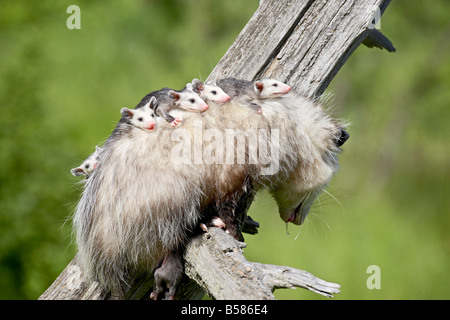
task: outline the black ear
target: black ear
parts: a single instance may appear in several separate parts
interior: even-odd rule
[[[204,90],[204,86],[203,82],[198,79],[194,78],[196,79],[193,79],[191,83],[192,83],[193,89],[194,92],[199,93]]]
[[[177,92],[173,90],[170,90],[168,93],[169,97],[174,100],[177,101],[180,99],[180,94]]]
[[[149,108],[153,110],[154,110],[157,105],[157,99],[153,96],[152,96],[149,102]]]
[[[121,112],[122,116],[126,119],[132,119],[134,114],[133,111],[125,107],[124,106],[121,110]]]
[[[341,146],[348,140],[350,136],[349,133],[342,129],[341,129],[340,133],[340,137],[336,140],[336,146],[340,147]]]
[[[86,175],[86,173],[84,169],[80,167],[75,168],[71,169],[71,173],[75,176]]]

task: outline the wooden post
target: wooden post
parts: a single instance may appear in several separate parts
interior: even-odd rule
[[[242,79],[275,78],[290,84],[294,90],[308,97],[315,98],[322,94],[338,71],[357,47],[362,43],[370,47],[384,48],[391,52],[396,50],[391,42],[374,27],[391,0],[338,0],[334,1],[322,0],[261,0],[259,7],[227,52],[209,75],[208,81],[229,76]],[[177,295],[180,299],[194,299],[201,298],[205,291],[214,299],[274,299],[272,292],[275,288],[290,288],[298,286],[326,296],[331,296],[339,291],[339,285],[327,282],[317,278],[307,272],[288,267],[265,265],[247,261],[242,254],[241,249],[245,244],[238,242],[219,229],[211,228],[208,233],[194,239],[188,244],[185,254],[185,271],[187,275],[180,285]],[[100,291],[97,283],[87,282],[83,276],[83,271],[75,257],[55,281],[38,299],[107,299]],[[128,294],[129,299],[144,299],[148,297],[153,285],[152,274],[142,279],[135,279]]]

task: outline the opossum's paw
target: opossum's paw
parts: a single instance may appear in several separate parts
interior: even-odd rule
[[[175,299],[174,295],[176,290],[177,284],[172,281],[172,279],[166,278],[167,275],[163,276],[160,275],[155,272],[154,279],[155,277],[155,282],[154,288],[150,295],[150,299],[155,300],[173,300]]]
[[[153,291],[150,295],[150,298],[156,300],[160,299],[167,300],[174,300],[177,287],[183,273],[182,252],[180,251],[175,251],[170,253],[166,256],[162,262],[160,267],[155,270],[154,275],[154,286]]]
[[[217,217],[213,218],[213,219],[211,223],[216,227],[225,229],[226,228],[226,224],[223,221],[223,220]]]
[[[173,127],[179,126],[178,125],[182,122],[180,118],[177,117],[176,119],[171,122],[170,121],[170,126]]]
[[[211,221],[206,224],[201,222],[200,227],[204,232],[206,232],[208,231],[208,226],[211,227],[215,227],[219,228],[226,229],[226,225],[223,221],[223,220],[218,217],[214,217]],[[224,231],[227,232],[227,231],[228,230]]]
[[[261,114],[263,112],[262,107],[255,103],[250,103],[250,108],[254,110],[259,114]]]
[[[168,291],[164,294],[164,298],[161,300],[176,300],[175,296],[174,295],[176,288],[176,287],[171,286]],[[158,300],[158,297],[160,297],[160,294],[164,292],[164,288],[160,287],[156,289],[150,294],[150,299],[154,300]]]
[[[152,293],[151,291],[150,298],[150,299],[155,300],[157,300],[160,292],[158,291],[160,290],[155,289]]]

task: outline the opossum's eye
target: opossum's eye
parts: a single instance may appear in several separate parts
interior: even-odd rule
[[[143,118],[141,117],[140,116],[137,120],[141,122],[143,121]]]
[[[271,86],[277,87],[278,85],[279,84],[275,83]]]
[[[214,95],[218,94],[217,93],[217,91],[214,90],[210,92],[213,94]]]
[[[88,164],[86,164],[85,167],[85,169],[89,169],[90,165]]]
[[[154,114],[150,114],[152,115],[150,116],[154,118],[156,116]]]
[[[196,102],[195,101],[195,99],[191,98],[189,101],[192,103]]]

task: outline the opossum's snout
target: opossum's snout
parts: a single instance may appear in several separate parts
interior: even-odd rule
[[[291,91],[292,88],[290,87],[292,86],[286,85],[285,89],[283,93],[286,94]]]
[[[221,103],[225,103],[229,101],[230,101],[231,97],[227,95],[228,96],[224,97],[221,101],[217,101],[215,102]]]
[[[209,105],[205,104],[201,106],[200,106],[196,109],[194,110],[197,111],[202,112],[206,111],[209,107]]]
[[[288,223],[290,222],[297,225],[302,225],[310,209],[305,207],[303,202],[300,202],[298,206],[286,216],[286,218],[285,222]]]
[[[145,127],[146,131],[147,130],[153,131],[155,127],[155,123],[153,122],[148,122],[146,126]]]

